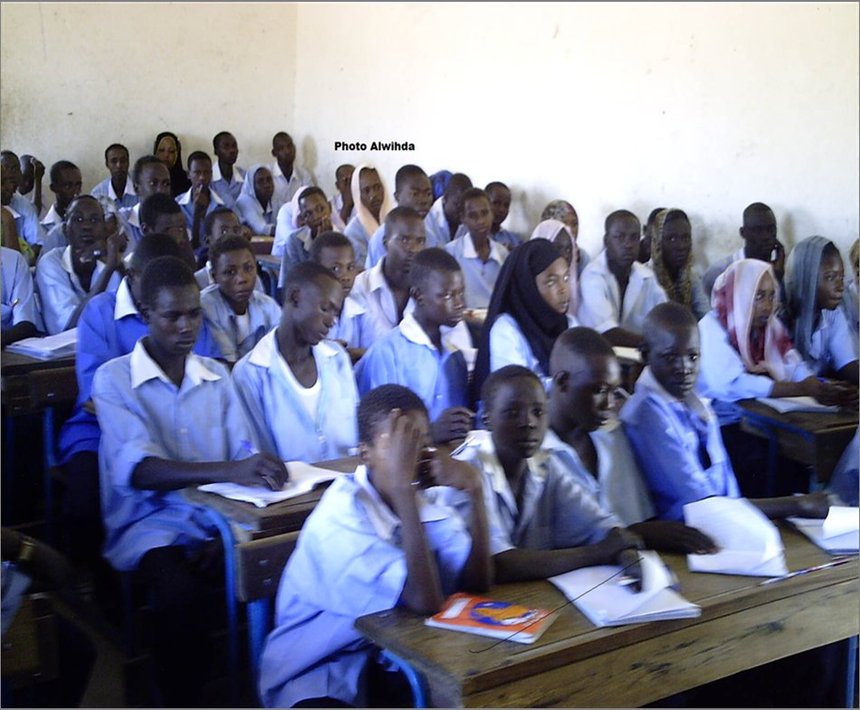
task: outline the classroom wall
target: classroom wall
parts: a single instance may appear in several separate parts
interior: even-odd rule
[[[846,251],[858,234],[858,38],[858,4],[503,3],[497,4],[307,4],[2,5],[2,57],[0,83],[2,146],[53,160],[63,157],[78,161],[89,184],[104,176],[100,155],[108,141],[126,141],[135,156],[150,148],[153,135],[166,128],[180,133],[185,151],[210,148],[210,136],[224,127],[238,135],[241,165],[269,158],[271,134],[281,128],[292,131],[302,158],[328,191],[339,163],[373,161],[390,183],[398,166],[415,161],[431,172],[443,168],[467,172],[479,186],[498,178],[510,184],[516,198],[508,226],[529,232],[546,202],[559,196],[571,200],[580,212],[580,243],[593,254],[599,251],[605,214],[623,206],[645,218],[654,205],[680,206],[692,216],[697,261],[702,265],[736,248],[742,207],[758,199],[772,205],[788,247],[815,232],[832,238]],[[335,141],[370,143],[374,140],[414,143],[415,151],[375,152],[333,150]]]

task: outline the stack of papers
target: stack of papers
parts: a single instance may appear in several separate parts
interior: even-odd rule
[[[341,475],[339,472],[314,466],[300,461],[285,462],[289,475],[289,479],[281,489],[276,491],[260,486],[247,486],[234,483],[215,483],[199,486],[199,490],[217,494],[227,498],[250,503],[258,507],[263,507],[308,493],[318,485],[331,481]]]
[[[836,506],[831,506],[827,518],[821,519],[798,518],[794,517],[788,519],[796,528],[804,534],[818,546],[831,554],[850,554],[860,552],[860,508],[856,507]]]
[[[42,360],[58,359],[76,356],[77,327],[54,335],[45,337],[33,337],[24,339],[11,344],[5,348],[9,352],[17,353]]]
[[[761,511],[744,498],[711,497],[683,506],[685,522],[688,526],[699,529],[713,539],[720,551],[715,554],[705,555],[687,555],[690,571],[769,577],[779,576],[788,573],[784,555],[784,549],[778,529]]]
[[[821,404],[811,397],[805,396],[797,397],[769,398],[758,398],[757,401],[770,407],[781,413],[798,411],[813,412],[836,412],[840,409],[836,406],[830,406]]]
[[[629,585],[621,585],[621,566],[605,565],[577,569],[548,579],[594,624],[599,627],[663,620],[699,617],[702,609],[670,588],[674,581],[670,572],[656,553],[652,551],[640,552],[640,563],[642,571],[642,591],[634,592]]]

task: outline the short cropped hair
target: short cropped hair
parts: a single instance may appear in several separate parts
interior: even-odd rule
[[[132,170],[132,180],[134,184],[140,184],[141,173],[146,166],[152,164],[163,164],[161,160],[153,155],[145,155],[138,158],[135,163]]]
[[[157,300],[158,294],[163,288],[194,286],[199,288],[193,272],[187,264],[179,258],[172,256],[164,256],[153,259],[145,268],[141,278],[141,299],[144,305],[152,307]]]
[[[181,213],[181,208],[170,195],[162,193],[154,193],[146,198],[141,204],[139,212],[140,223],[149,227],[153,227],[158,218],[163,215],[169,215]]]
[[[498,391],[503,384],[520,379],[529,379],[543,389],[543,384],[535,372],[521,365],[507,365],[490,373],[484,383],[481,389],[481,398],[484,403],[485,410],[490,407]]]
[[[464,191],[462,198],[462,202],[464,206],[467,201],[482,198],[486,199],[489,203],[489,197],[485,191],[479,188],[475,187],[471,187]]]
[[[169,257],[182,258],[182,253],[179,246],[174,238],[167,234],[154,232],[143,235],[134,248],[131,258],[131,268],[140,275],[151,260],[161,257]]]
[[[225,253],[233,251],[245,250],[249,252],[253,255],[253,251],[249,242],[245,237],[237,235],[226,235],[215,240],[209,247],[208,258],[213,267],[217,264],[218,259]]]
[[[205,216],[203,225],[204,233],[207,237],[211,235],[211,231],[216,218],[222,215],[229,214],[236,214],[231,210],[224,206],[219,206],[214,209]]]
[[[74,169],[80,169],[75,164],[67,160],[61,160],[56,162],[51,166],[49,174],[51,184],[59,181],[60,172],[65,170]]]
[[[217,152],[217,146],[219,141],[223,138],[227,136],[233,135],[228,131],[221,131],[214,136],[212,142],[214,152]]]
[[[354,247],[350,239],[341,233],[334,231],[328,231],[319,235],[312,241],[309,252],[311,261],[319,262],[323,249],[351,248],[354,253]]]
[[[285,293],[290,288],[303,286],[307,284],[317,284],[319,279],[324,278],[333,280],[337,282],[337,279],[332,271],[314,261],[306,261],[293,265],[287,272],[285,278],[284,289]]]
[[[616,221],[623,218],[632,218],[639,222],[638,217],[630,211],[625,209],[621,209],[612,212],[606,217],[604,225],[605,234],[606,232],[607,234],[612,224]]]
[[[194,151],[187,157],[187,167],[189,171],[193,161],[198,160],[205,160],[212,163],[212,159],[208,154],[203,151]]]
[[[327,201],[327,197],[324,191],[320,187],[316,186],[310,186],[305,189],[301,194],[298,201],[300,202],[315,194],[320,196]]]
[[[370,391],[360,400],[357,411],[358,440],[367,444],[371,444],[381,423],[387,418],[392,410],[397,409],[404,413],[415,412],[420,412],[429,417],[426,407],[421,399],[411,390],[403,386],[394,384],[384,384]]]
[[[434,247],[422,250],[415,255],[411,263],[409,274],[409,283],[412,288],[421,288],[425,286],[432,273],[451,273],[461,271],[461,267],[456,258],[442,248]]]
[[[74,197],[68,205],[63,221],[66,223],[70,219],[76,205],[85,200],[90,200],[98,204],[104,215],[104,209],[97,198],[89,194],[81,194]]]
[[[564,368],[568,356],[574,354],[585,357],[596,356],[614,356],[614,351],[608,340],[595,330],[580,326],[566,330],[557,338],[550,355],[550,373],[553,375]]]
[[[443,193],[446,197],[463,192],[472,187],[472,181],[465,173],[454,173],[449,180]]]
[[[419,166],[412,164],[407,164],[400,167],[395,174],[395,191],[399,191],[402,187],[406,180],[414,176],[427,176],[426,172]]]
[[[415,209],[407,206],[397,206],[389,211],[384,220],[384,235],[386,239],[389,238],[393,224],[399,222],[409,219],[416,219],[421,220],[422,218]]]
[[[104,157],[106,161],[108,157],[108,153],[112,150],[116,149],[120,149],[124,151],[127,157],[129,156],[129,152],[127,147],[125,145],[117,143],[111,143],[105,150]]]
[[[485,186],[484,190],[487,194],[491,189],[497,188],[501,188],[510,192],[510,188],[504,183],[499,181],[492,181]]]
[[[772,209],[764,203],[760,202],[750,203],[744,210],[742,216],[744,224],[750,219],[753,214],[764,212],[772,212]]]

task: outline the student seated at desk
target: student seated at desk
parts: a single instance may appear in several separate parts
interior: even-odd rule
[[[255,347],[234,366],[233,378],[262,450],[285,460],[317,461],[348,456],[357,444],[354,415],[358,397],[350,357],[340,345],[325,339],[343,303],[342,287],[332,272],[315,262],[304,262],[292,268],[287,277],[283,306],[278,326],[263,337]]]
[[[463,193],[461,220],[467,231],[444,246],[445,251],[454,256],[462,268],[466,286],[466,307],[472,309],[482,309],[488,306],[501,267],[508,255],[507,249],[490,237],[493,215],[488,196],[484,191],[477,188],[471,188]]]
[[[180,207],[166,192],[156,192],[146,197],[140,206],[139,215],[140,232],[142,237],[151,233],[166,234],[172,237],[180,249],[183,258],[192,268],[195,264],[194,253],[189,238],[184,216]]]
[[[38,264],[35,276],[35,284],[41,299],[42,311],[47,332],[52,335],[76,327],[81,311],[93,297],[105,291],[116,291],[122,277],[122,257],[126,244],[126,236],[119,231],[106,236],[104,216],[101,206],[93,196],[85,195],[74,200],[66,211],[66,219],[63,226],[69,246],[47,252]]]
[[[162,132],[157,135],[153,145],[152,155],[156,156],[168,169],[171,187],[170,195],[176,198],[191,187],[191,182],[183,166],[181,143],[176,135],[171,132]]]
[[[310,259],[310,247],[317,236],[332,229],[330,206],[322,189],[315,186],[302,188],[297,192],[292,206],[295,216],[297,228],[288,235],[285,244],[279,280],[279,288],[283,288],[285,276],[292,266]]]
[[[813,236],[799,242],[788,256],[785,273],[785,290],[788,303],[786,311],[793,343],[811,371],[818,376],[830,376],[858,385],[858,339],[848,323],[845,311],[842,306],[844,295],[844,267],[840,253],[834,243],[821,236]]]
[[[276,220],[280,204],[273,200],[274,192],[274,184],[271,172],[266,165],[255,164],[246,172],[240,193],[236,201],[236,208],[243,222],[251,231],[252,235],[265,236],[274,236],[276,225]]]
[[[201,290],[214,283],[211,270],[211,264],[209,258],[209,248],[218,240],[229,237],[242,237],[248,241],[245,231],[236,214],[232,211],[224,207],[219,207],[208,214],[203,224],[204,241],[201,247],[197,250],[195,258],[195,267],[200,266],[195,273],[195,277]],[[258,279],[255,285],[256,290],[263,292],[263,288]]]
[[[354,215],[354,205],[351,192],[351,180],[355,167],[350,164],[342,164],[337,167],[335,174],[335,185],[337,192],[330,200],[333,229],[342,233],[346,226]]]
[[[583,325],[596,329],[614,346],[638,347],[642,341],[642,322],[649,311],[656,305],[667,300],[666,294],[651,269],[637,261],[639,246],[640,223],[634,214],[626,210],[616,210],[605,219],[604,250],[583,270],[580,281],[581,303],[578,313],[579,320]]]
[[[442,249],[430,248],[419,252],[413,259],[409,275],[411,295],[415,305],[411,312],[406,313],[397,327],[372,344],[356,367],[356,378],[360,394],[365,394],[380,385],[392,383],[408,387],[421,398],[428,410],[432,425],[433,441],[440,443],[463,439],[471,428],[473,414],[466,406],[468,402],[468,367],[463,353],[446,340],[441,329],[444,325],[453,330],[462,320],[464,309],[464,276],[455,258]]]
[[[490,233],[493,240],[503,245],[510,251],[523,242],[523,237],[509,230],[502,229],[502,225],[508,216],[512,197],[510,189],[503,183],[496,180],[487,184],[484,189],[489,199],[493,214],[493,218]]]
[[[569,266],[555,246],[547,240],[538,239],[528,241],[515,249],[505,262],[497,280],[484,324],[475,369],[473,388],[474,399],[477,400],[484,380],[489,373],[509,364],[522,365],[535,372],[548,387],[550,381],[549,372],[549,356],[556,338],[569,327],[576,325],[576,320],[567,315],[570,300],[569,277]]]
[[[563,200],[552,200],[543,210],[540,217],[541,221],[551,220],[557,220],[568,226],[573,243],[573,247],[576,252],[577,273],[580,277],[582,272],[590,261],[590,256],[585,250],[580,248],[577,243],[579,226],[578,214],[573,206],[570,202]]]
[[[373,341],[373,332],[366,317],[367,309],[350,296],[357,273],[355,261],[355,253],[351,242],[345,235],[332,231],[321,234],[312,242],[310,254],[312,261],[321,265],[330,270],[341,284],[343,295],[343,305],[327,337],[340,343],[346,349],[354,364],[358,361]]]
[[[0,193],[2,207],[14,217],[15,235],[8,234],[3,244],[10,248],[14,248],[14,235],[18,238],[18,250],[24,255],[30,265],[34,265],[44,241],[46,234],[39,220],[39,216],[33,204],[16,191],[21,182],[21,171],[19,157],[11,151],[3,150],[0,154],[0,171],[2,171],[2,179]]]
[[[150,614],[146,628],[166,707],[193,706],[200,703],[200,691],[210,667],[209,631],[212,623],[199,599],[213,585],[213,553],[210,543],[214,530],[199,510],[184,500],[182,488],[218,481],[280,488],[288,477],[283,462],[267,454],[248,455],[248,441],[255,441],[227,369],[217,361],[191,354],[202,323],[199,291],[190,268],[176,257],[162,257],[149,262],[141,281],[142,308],[149,330],[129,354],[110,361],[98,369],[93,380],[92,393],[102,433],[100,455],[102,507],[106,531],[105,557],[116,570],[132,572],[145,587]]]
[[[41,319],[34,295],[33,280],[25,258],[16,250],[2,246],[0,250],[0,261],[2,265],[2,337],[0,347],[4,348],[10,344],[26,338],[36,336]],[[12,220],[12,216],[3,209],[4,229],[6,219]]]
[[[474,432],[454,458],[471,464],[481,472],[490,534],[490,548],[497,582],[542,579],[582,567],[606,564],[635,565],[636,551],[642,544],[638,536],[625,529],[614,515],[601,507],[597,500],[564,465],[541,449],[548,425],[547,396],[542,381],[531,371],[521,366],[508,366],[489,374],[481,394],[485,407],[483,422],[488,432]]]
[[[384,670],[376,648],[353,627],[357,617],[398,606],[426,616],[438,612],[446,596],[456,591],[485,592],[491,581],[486,514],[483,506],[481,478],[475,468],[453,460],[441,451],[434,454],[426,477],[426,452],[421,450],[429,443],[430,425],[425,407],[415,393],[396,385],[385,385],[363,396],[357,412],[361,464],[353,474],[336,478],[304,524],[298,543],[282,575],[276,602],[276,619],[262,655],[259,691],[266,707],[404,707],[411,703],[401,675]],[[456,488],[469,500],[469,516],[463,519],[455,510],[429,500],[418,483]]]
[[[680,303],[692,311],[697,320],[702,318],[710,308],[709,301],[703,290],[700,275],[693,269],[691,228],[689,219],[683,211],[674,208],[660,211],[655,218],[650,242],[651,258],[650,265],[669,300]]]
[[[107,197],[114,202],[117,209],[134,207],[138,203],[139,199],[129,175],[130,159],[129,152],[125,145],[114,143],[106,148],[104,155],[105,165],[109,172],[109,176],[95,186],[89,193],[96,197]]]
[[[461,223],[464,192],[473,187],[471,179],[463,173],[454,173],[449,179],[441,196],[435,200],[425,219],[428,246],[434,246],[443,247],[448,243],[464,234],[466,229]]]
[[[355,206],[355,215],[346,226],[343,233],[353,242],[358,265],[364,265],[367,259],[368,243],[371,237],[379,228],[391,208],[391,199],[376,168],[368,164],[362,164],[357,167],[352,176],[351,190]]]
[[[153,155],[139,157],[132,170],[132,183],[139,200],[133,207],[119,209],[119,219],[123,224],[132,248],[140,239],[143,234],[140,216],[141,205],[153,194],[162,193],[169,197],[171,193],[171,176],[166,166],[160,159]]]
[[[642,537],[647,547],[652,549],[704,554],[716,550],[712,540],[699,531],[679,523],[654,520],[655,509],[625,434],[616,417],[616,399],[619,395],[620,369],[618,361],[608,341],[591,328],[577,327],[566,331],[555,341],[550,360],[552,383],[549,396],[550,428],[541,447],[559,461],[600,503],[603,508],[615,514],[624,525]]]
[[[55,195],[54,203],[40,222],[48,234],[54,228],[64,222],[67,209],[74,199],[81,194],[83,183],[80,169],[73,163],[67,160],[61,160],[54,163],[50,169],[50,181],[49,188]]]
[[[621,418],[642,471],[652,494],[658,517],[665,520],[683,520],[683,504],[713,496],[740,497],[741,493],[728,455],[722,441],[716,416],[708,403],[694,392],[702,351],[698,328],[692,314],[680,304],[666,303],[654,308],[645,320],[646,339],[641,349],[646,366],[637,381],[634,394],[622,409]],[[814,494],[750,500],[771,518],[791,516],[810,517],[826,517],[828,509],[826,494]],[[762,263],[762,268],[769,270],[767,264]]]
[[[214,283],[201,291],[201,303],[205,320],[219,346],[222,358],[231,365],[253,349],[266,333],[276,327],[280,319],[281,309],[274,299],[255,290],[257,271],[255,256],[246,237],[233,235],[219,238],[212,245],[209,251],[211,277]]]
[[[187,191],[176,197],[176,201],[182,209],[191,237],[191,244],[196,251],[201,245],[202,239],[203,221],[208,214],[218,207],[227,207],[221,197],[211,188],[212,172],[212,162],[210,156],[202,151],[193,151],[188,158],[188,174],[192,184]]]
[[[565,223],[554,219],[540,221],[533,231],[529,239],[546,239],[555,245],[568,265],[568,282],[570,290],[570,299],[567,312],[570,316],[575,317],[578,310],[580,298],[579,287],[579,269],[577,261],[580,251],[576,246],[574,233]]]
[[[239,153],[238,145],[235,137],[227,131],[221,131],[213,137],[213,152],[217,159],[212,164],[212,178],[211,187],[221,198],[224,204],[230,209],[234,209],[242,188],[244,179],[244,172],[236,163]]]

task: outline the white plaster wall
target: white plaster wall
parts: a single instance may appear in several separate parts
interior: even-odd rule
[[[700,264],[736,248],[741,209],[756,199],[772,204],[787,246],[812,233],[826,234],[846,250],[858,235],[858,4],[555,3],[539,4],[205,4],[2,4],[0,71],[0,134],[3,147],[39,155],[47,163],[67,157],[83,167],[86,187],[104,176],[101,152],[114,139],[128,144],[134,157],[148,150],[156,133],[167,128],[180,134],[184,150],[211,149],[211,136],[223,127],[237,134],[243,166],[269,157],[271,134],[284,128],[294,135],[302,158],[329,191],[337,164],[368,159],[378,164],[390,184],[398,166],[415,161],[430,172],[443,168],[467,172],[478,186],[499,178],[515,189],[510,227],[529,232],[546,201],[559,196],[571,200],[580,212],[581,242],[593,255],[600,247],[603,219],[610,210],[626,206],[644,218],[654,205],[679,206],[691,215]],[[338,139],[411,141],[415,152],[362,154],[332,150]]]

